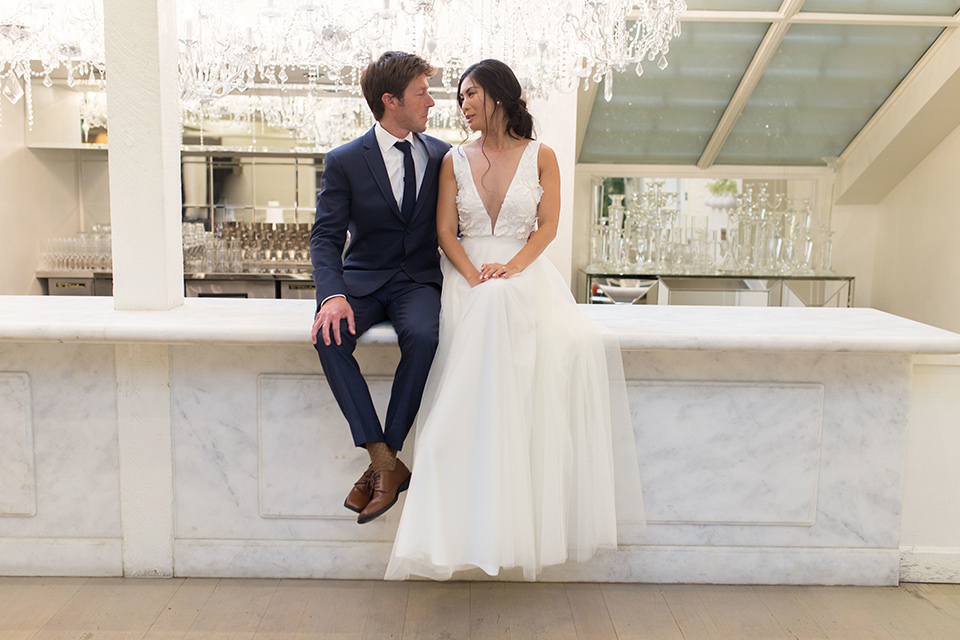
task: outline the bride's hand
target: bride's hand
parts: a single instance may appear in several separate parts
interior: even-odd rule
[[[500,263],[487,263],[481,265],[480,278],[481,281],[485,281],[491,278],[497,278],[501,277],[507,267]]]
[[[507,278],[519,274],[522,270],[508,262],[503,268],[500,273],[497,277],[503,278]]]
[[[490,263],[481,265],[481,280],[486,280],[492,278],[506,278],[520,273],[521,269],[510,263],[505,264],[499,263]]]

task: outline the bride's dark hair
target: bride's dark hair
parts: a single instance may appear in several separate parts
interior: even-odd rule
[[[522,96],[521,86],[514,73],[508,65],[496,59],[486,59],[472,65],[461,75],[458,85],[457,96],[458,104],[462,107],[463,100],[460,89],[465,79],[469,77],[484,90],[485,94],[494,101],[495,111],[503,108],[507,134],[516,139],[534,140],[533,119]]]

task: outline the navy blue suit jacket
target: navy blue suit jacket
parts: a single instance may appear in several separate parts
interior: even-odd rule
[[[427,148],[428,162],[411,220],[404,222],[394,196],[375,132],[372,128],[362,136],[326,154],[315,220],[310,239],[311,255],[318,307],[328,297],[339,294],[361,297],[374,292],[402,269],[416,282],[441,284],[436,226],[437,191],[441,160],[451,145],[429,136],[415,133]],[[350,244],[343,253],[347,229],[350,233]]]

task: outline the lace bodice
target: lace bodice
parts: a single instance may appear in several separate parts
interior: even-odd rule
[[[507,191],[494,228],[477,189],[466,153],[460,145],[453,148],[453,165],[458,188],[457,201],[460,235],[467,237],[485,236],[506,237],[526,240],[536,228],[537,210],[543,190],[540,186],[537,161],[540,143],[532,140],[524,150],[513,179]]]

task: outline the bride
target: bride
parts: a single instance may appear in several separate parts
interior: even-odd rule
[[[483,60],[466,70],[458,85],[458,101],[469,128],[481,134],[477,140],[449,150],[442,163],[437,214],[438,240],[444,255],[439,344],[420,408],[412,478],[385,578],[400,579],[416,576],[445,580],[460,570],[477,568],[494,577],[502,569],[521,567],[525,578],[532,581],[544,566],[590,559],[598,549],[615,548],[619,502],[642,514],[637,467],[618,343],[579,312],[563,278],[542,253],[557,234],[560,205],[560,173],[554,150],[533,140],[533,122],[512,69],[498,60]],[[614,450],[618,457],[615,488]]]

